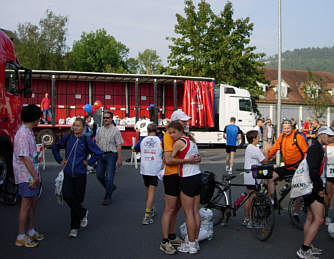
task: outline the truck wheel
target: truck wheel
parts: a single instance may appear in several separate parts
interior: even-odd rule
[[[245,134],[244,136],[243,132],[241,132],[241,136],[240,140],[238,140],[237,144],[237,148],[243,148],[243,147],[245,144]]]
[[[45,146],[46,147],[48,148],[55,144],[56,138],[55,133],[50,129],[42,129],[37,135],[38,144],[43,142]]]

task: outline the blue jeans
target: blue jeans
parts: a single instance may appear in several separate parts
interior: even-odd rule
[[[117,152],[114,152],[110,153],[104,153],[102,157],[98,162],[96,170],[96,174],[98,179],[105,188],[106,192],[105,198],[106,200],[111,199],[111,195],[114,187],[114,177],[116,169],[116,165],[118,157],[118,153]]]
[[[43,109],[43,119],[44,123],[47,123],[48,122],[47,115],[49,116],[50,121],[51,123],[52,119],[51,110],[49,109]]]

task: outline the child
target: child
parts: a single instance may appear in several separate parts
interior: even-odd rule
[[[146,208],[144,217],[142,221],[142,225],[148,225],[153,223],[153,218],[154,214],[153,207],[155,192],[156,188],[158,184],[158,175],[162,168],[162,151],[161,140],[156,136],[157,130],[156,124],[152,123],[147,126],[148,135],[139,141],[134,148],[135,152],[140,152],[141,156],[141,161],[140,172],[143,176],[144,184],[146,188]]]
[[[260,139],[259,135],[257,130],[251,130],[246,133],[247,140],[249,144],[246,149],[245,154],[245,160],[244,167],[245,171],[244,178],[244,182],[247,186],[247,190],[248,194],[254,190],[255,184],[255,180],[250,172],[252,165],[259,165],[264,164],[268,161],[258,146]],[[249,216],[250,206],[253,198],[253,194],[244,204],[244,219],[241,225],[247,226],[248,229],[252,227],[250,220],[250,214]]]
[[[18,235],[14,245],[21,247],[36,247],[39,241],[44,240],[44,235],[36,231],[34,225],[36,205],[37,205],[40,188],[40,177],[38,169],[38,155],[33,130],[33,128],[37,126],[42,115],[40,108],[38,106],[31,104],[22,109],[20,116],[22,123],[14,138],[13,166],[15,182],[18,186],[19,193],[21,196],[21,205],[19,213],[19,224]],[[26,224],[28,227],[27,235],[26,232]]]

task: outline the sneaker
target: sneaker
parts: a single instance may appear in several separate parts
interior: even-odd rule
[[[298,257],[304,259],[302,258],[307,259],[317,259],[320,257],[317,257],[312,254],[312,250],[310,249],[306,250],[308,251],[303,251],[301,248],[297,251],[297,255]]]
[[[88,210],[86,210],[86,213],[82,220],[80,222],[80,227],[84,228],[87,227],[88,223]]]
[[[154,222],[152,216],[148,216],[150,217],[144,217],[142,221],[142,225],[148,225],[153,223]]]
[[[227,173],[230,169],[229,166],[226,166],[225,170]]]
[[[189,242],[185,242],[181,244],[177,249],[177,251],[182,252],[180,253],[185,253],[194,254],[198,253],[198,251],[196,247],[196,245],[193,247],[189,245]]]
[[[28,235],[31,240],[34,241],[41,241],[45,239],[45,236],[42,234],[36,231],[35,232],[33,235]]]
[[[229,175],[232,175],[232,168],[230,168],[228,172]]]
[[[323,249],[316,248],[312,243],[310,246],[310,250],[312,250],[312,254],[315,255],[321,255],[323,253]]]
[[[176,238],[172,240],[169,240],[169,241],[174,247],[178,247],[179,246],[183,243],[185,242],[179,237],[177,235]]]
[[[68,233],[68,237],[72,238],[76,238],[78,235],[78,229],[71,229],[69,235]]]
[[[198,251],[200,251],[200,248],[199,241],[195,241],[195,246]]]
[[[243,220],[241,224],[241,225],[246,227],[248,225],[249,221],[248,219],[243,219]]]
[[[332,221],[330,217],[326,217],[325,220],[325,225],[328,226]]]
[[[31,248],[36,247],[38,246],[38,242],[32,240],[29,236],[25,235],[24,238],[20,239],[16,239],[15,244],[16,246],[21,247],[26,247]]]
[[[252,229],[253,227],[253,223],[250,221],[249,220],[246,226],[247,229]]]
[[[176,253],[176,250],[170,242],[162,243],[161,241],[160,246],[160,250],[167,254],[170,254],[171,255]]]

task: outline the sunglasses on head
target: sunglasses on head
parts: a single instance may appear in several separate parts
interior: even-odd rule
[[[290,120],[284,120],[282,124],[287,124],[292,125],[292,121]]]

